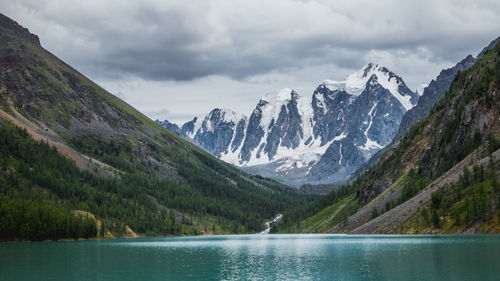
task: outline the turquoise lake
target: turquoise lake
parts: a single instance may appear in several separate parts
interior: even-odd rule
[[[107,281],[120,280],[147,281],[160,280],[500,280],[500,235],[380,235],[364,236],[342,235],[229,235],[224,236],[172,237],[156,237],[85,241],[6,243],[0,244],[0,280],[103,280]]]

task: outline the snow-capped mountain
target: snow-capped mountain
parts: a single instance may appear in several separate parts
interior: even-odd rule
[[[308,180],[318,182],[339,182],[345,179],[376,152],[392,141],[397,131],[401,120],[405,112],[417,103],[419,96],[408,88],[402,79],[383,66],[368,64],[363,70],[349,75],[346,81],[339,82],[331,81],[326,81],[316,89],[313,95],[314,116],[316,123],[317,136],[327,141],[333,140],[321,158],[311,169],[308,175]],[[343,138],[334,139],[339,136]]]
[[[195,118],[191,121],[184,124],[181,129],[186,136],[219,158],[224,154],[237,149],[241,146],[247,122],[247,117],[239,114],[229,109],[223,109],[215,108],[202,119]]]
[[[182,126],[182,132],[198,144],[224,161],[237,165],[250,172],[282,180],[290,184],[329,182],[339,182],[344,180],[372,155],[391,141],[396,134],[403,114],[417,103],[419,95],[409,89],[401,78],[383,66],[370,63],[360,70],[348,76],[345,81],[326,80],[318,86],[311,97],[305,97],[288,88],[268,94],[261,98],[249,118],[227,109],[215,109],[203,118],[195,118]]]

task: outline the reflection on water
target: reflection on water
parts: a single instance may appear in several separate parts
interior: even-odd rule
[[[500,236],[490,235],[408,236],[292,235],[236,235],[232,236],[168,237],[68,242],[17,243],[0,244],[0,280],[212,280],[497,280],[500,275]]]

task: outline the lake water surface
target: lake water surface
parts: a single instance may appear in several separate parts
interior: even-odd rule
[[[324,235],[231,235],[225,236],[171,237],[156,237],[91,241],[0,243],[0,280],[104,280],[108,281],[119,280],[149,281],[158,280],[500,280],[500,235],[448,235],[414,236],[385,235],[380,236]]]

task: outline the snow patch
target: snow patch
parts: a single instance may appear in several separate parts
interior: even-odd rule
[[[342,163],[343,156],[342,151],[342,142],[340,145],[339,151],[340,157],[339,162],[339,166],[342,166],[341,162]]]
[[[334,141],[338,141],[346,138],[347,136],[348,135],[344,132],[343,132],[338,136],[336,136],[333,140],[332,138],[332,142]]]
[[[297,101],[297,107],[301,120],[301,126],[303,131],[303,135],[302,140],[305,141],[311,137],[313,137],[313,117],[312,98],[307,98],[299,95]]]
[[[410,101],[412,96],[403,94],[399,92],[399,85],[404,82],[392,72],[391,72],[385,67],[381,65],[369,63],[362,69],[347,76],[346,80],[344,81],[324,80],[323,84],[329,89],[333,91],[338,90],[342,90],[353,96],[359,96],[364,90],[369,79],[375,74],[378,79],[378,83],[383,87],[390,91],[393,96],[397,99],[406,110],[410,109],[415,105]]]
[[[294,93],[292,89],[288,88],[282,89],[282,90],[266,94],[261,100],[266,103],[259,109],[262,111],[262,115],[261,124],[262,128],[267,129],[273,120],[277,120],[284,104],[285,106],[285,111],[288,103],[292,98],[292,93]]]
[[[370,110],[368,114],[369,116],[369,123],[365,131],[364,130],[364,134],[366,138],[366,142],[364,146],[358,147],[361,149],[365,150],[380,149],[384,147],[380,145],[375,141],[371,140],[368,136],[368,132],[370,129],[372,125],[373,121],[373,112],[376,107],[378,104],[378,102],[376,102]]]
[[[244,116],[246,115],[240,114],[230,109],[224,108],[222,109],[220,109],[222,114],[222,121],[227,123],[232,122],[236,124],[242,119],[246,119],[248,117]]]
[[[322,109],[322,113],[325,113],[326,109],[326,104],[324,100],[324,95],[321,93],[316,93],[315,96],[318,101],[317,106]]]

